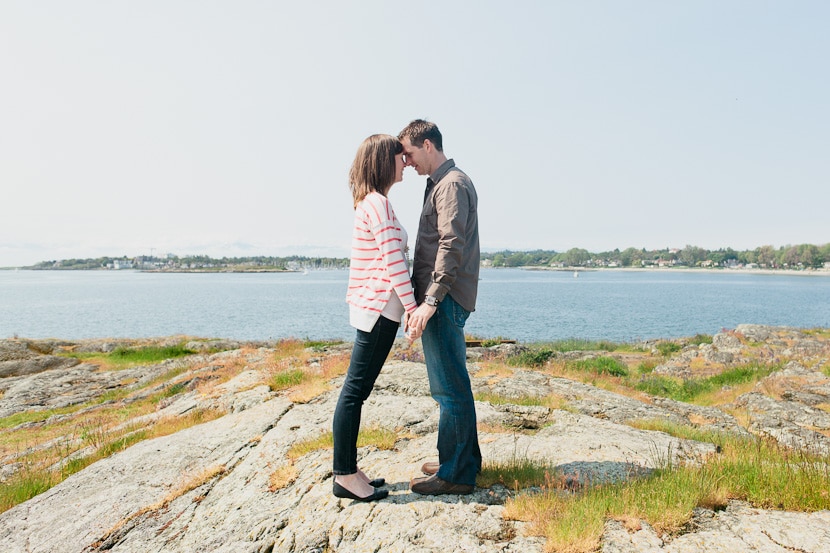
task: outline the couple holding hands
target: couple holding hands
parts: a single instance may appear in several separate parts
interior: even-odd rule
[[[410,122],[397,137],[373,134],[360,144],[348,178],[355,209],[347,300],[350,310],[350,324],[357,329],[350,364],[333,417],[333,495],[363,501],[379,500],[388,496],[383,478],[370,480],[357,466],[357,440],[363,403],[369,397],[376,379],[391,350],[402,321],[410,341],[421,337],[432,397],[439,404],[438,461],[425,463],[421,470],[426,476],[411,479],[410,490],[425,495],[472,493],[481,464],[474,401],[466,365],[465,321],[475,307],[480,261],[476,191],[470,178],[444,155],[441,133],[435,124],[421,119]],[[428,176],[414,253],[411,279],[406,253],[408,238],[387,197],[392,186],[403,179],[403,169],[410,165],[419,175]]]

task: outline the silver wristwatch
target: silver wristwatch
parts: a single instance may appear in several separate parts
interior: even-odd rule
[[[439,303],[439,301],[436,297],[431,295],[427,295],[424,300],[424,303],[428,305],[433,307],[437,307]]]

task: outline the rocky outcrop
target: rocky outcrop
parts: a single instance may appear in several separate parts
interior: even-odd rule
[[[546,544],[523,523],[504,518],[505,499],[522,492],[497,484],[465,496],[424,497],[409,492],[408,483],[425,460],[434,460],[438,411],[429,391],[423,363],[390,359],[363,410],[363,425],[394,429],[398,436],[393,451],[366,445],[359,450],[360,467],[370,475],[387,478],[389,498],[369,505],[333,497],[330,449],[317,449],[298,457],[288,456],[292,446],[328,431],[342,377],[333,379],[331,389],[302,404],[291,400],[288,392],[273,392],[265,382],[273,354],[270,344],[223,344],[244,348],[118,371],[101,371],[88,363],[0,379],[0,413],[8,414],[59,405],[80,404],[113,388],[145,384],[175,368],[181,374],[182,391],[145,417],[174,417],[200,409],[222,410],[225,416],[163,437],[146,440],[91,465],[30,500],[0,514],[0,552],[70,552],[344,552],[369,551],[426,553],[438,551],[543,552]],[[749,429],[721,408],[690,405],[662,398],[624,395],[541,371],[519,368],[494,376],[470,361],[473,386],[478,395],[502,400],[476,402],[482,451],[486,460],[534,459],[549,464],[571,489],[644,476],[666,463],[700,462],[717,453],[714,445],[635,428],[630,423],[645,419],[659,419],[721,431],[772,435],[788,446],[823,443],[830,421],[822,408],[830,394],[830,381],[823,371],[828,360],[827,340],[787,328],[746,327],[746,334],[731,332],[685,356],[687,371],[703,366],[707,374],[754,356],[779,357],[799,352],[801,361],[771,375],[734,403],[751,413]],[[830,551],[830,512],[794,513],[756,508],[734,501],[723,511],[698,509],[684,531],[675,536],[659,535],[645,523],[607,522],[602,542],[603,552]],[[241,367],[233,377],[204,395],[195,384],[231,360]],[[520,398],[560,397],[563,409],[520,403]],[[323,355],[307,359],[310,366],[322,366]],[[473,349],[471,359],[491,354]]]
[[[80,363],[75,359],[54,356],[49,354],[52,350],[52,344],[48,342],[34,342],[11,340],[0,340],[0,378],[13,376],[37,374],[50,369],[59,369],[73,366]]]
[[[706,509],[696,509],[685,534],[669,540],[663,540],[647,523],[641,523],[639,528],[633,532],[617,521],[609,521],[606,525],[602,553],[657,553],[748,552],[781,553],[794,552],[827,553],[830,549],[830,510],[806,514],[772,510],[755,509],[743,502],[731,501],[725,510],[716,512]]]

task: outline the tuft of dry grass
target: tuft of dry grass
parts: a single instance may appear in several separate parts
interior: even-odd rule
[[[147,508],[148,511],[155,511],[168,505],[176,499],[218,477],[222,476],[227,473],[227,468],[223,465],[215,465],[204,469],[188,478],[181,484],[170,492],[159,502]]]
[[[101,539],[91,545],[92,547],[99,548],[103,546],[122,528],[129,522],[134,519],[156,511],[161,510],[180,497],[193,490],[205,484],[211,480],[227,473],[227,468],[223,465],[217,465],[205,469],[187,479],[179,486],[170,491],[163,499],[152,505],[145,507],[121,520],[106,532]]]
[[[394,449],[396,441],[401,438],[395,431],[381,427],[372,426],[361,430],[358,435],[357,447],[373,446],[382,450],[390,450]],[[315,437],[300,441],[291,446],[286,454],[289,460],[292,462],[309,453],[320,450],[333,448],[333,436],[331,431],[327,431],[322,433]]]
[[[495,440],[489,439],[483,435],[486,434],[501,434],[508,433],[512,434],[516,432],[516,429],[501,423],[487,423],[479,422],[477,425],[477,429],[479,436],[479,440],[483,443],[488,443]]]
[[[802,387],[810,382],[809,378],[802,376],[793,376],[785,378],[766,378],[758,384],[759,390],[764,394],[777,400],[781,400],[785,392]]]
[[[515,373],[515,369],[500,361],[483,361],[479,363],[479,370],[475,372],[475,377],[489,379],[487,384],[493,384],[505,378],[512,377]]]
[[[498,483],[517,490],[533,486],[540,487],[550,482],[555,471],[554,465],[541,463],[524,458],[515,457],[505,460],[489,460],[483,465],[476,482],[477,486],[486,488]]]
[[[660,534],[676,534],[690,519],[694,508],[722,509],[732,499],[744,500],[757,507],[810,512],[830,508],[830,458],[784,448],[772,440],[747,438],[701,431],[693,428],[653,420],[637,422],[636,427],[665,431],[680,437],[701,440],[709,439],[719,446],[721,453],[687,463],[668,465],[655,471],[649,477],[587,488],[576,494],[569,492],[567,482],[546,471],[541,493],[530,494],[520,493],[507,501],[504,514],[507,519],[529,521],[532,533],[547,538],[547,551],[582,553],[597,551],[605,522],[609,518],[624,521],[628,527],[635,527],[645,520]],[[516,486],[519,490],[526,482],[516,478]],[[537,463],[534,470],[543,471],[548,467]],[[525,481],[532,485],[533,477]]]
[[[285,343],[288,351],[279,351],[272,362],[267,366],[270,377],[269,386],[274,391],[285,391],[289,400],[295,403],[307,403],[331,389],[331,380],[346,373],[349,363],[350,353],[340,353],[317,358],[307,348],[299,349],[303,342],[291,341]]]
[[[268,489],[272,493],[285,488],[292,484],[297,478],[299,474],[297,469],[293,463],[288,463],[281,466],[273,472],[271,474],[269,478],[269,485]]]
[[[306,382],[289,393],[288,399],[294,403],[303,404],[307,403],[331,389],[331,385],[325,380],[321,378],[315,378]]]
[[[287,458],[292,462],[300,458],[309,453],[320,450],[333,448],[333,437],[332,432],[325,432],[315,437],[300,441],[292,445],[286,453]]]
[[[566,399],[560,396],[553,394],[545,396],[532,396],[526,395],[517,397],[507,396],[490,392],[483,392],[475,394],[475,401],[486,402],[495,405],[503,405],[508,404],[526,406],[542,406],[551,409],[562,409],[566,403]]]

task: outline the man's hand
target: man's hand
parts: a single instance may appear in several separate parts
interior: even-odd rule
[[[429,319],[433,316],[437,309],[436,307],[422,303],[413,313],[406,318],[406,334],[409,340],[413,341],[421,336]]]

